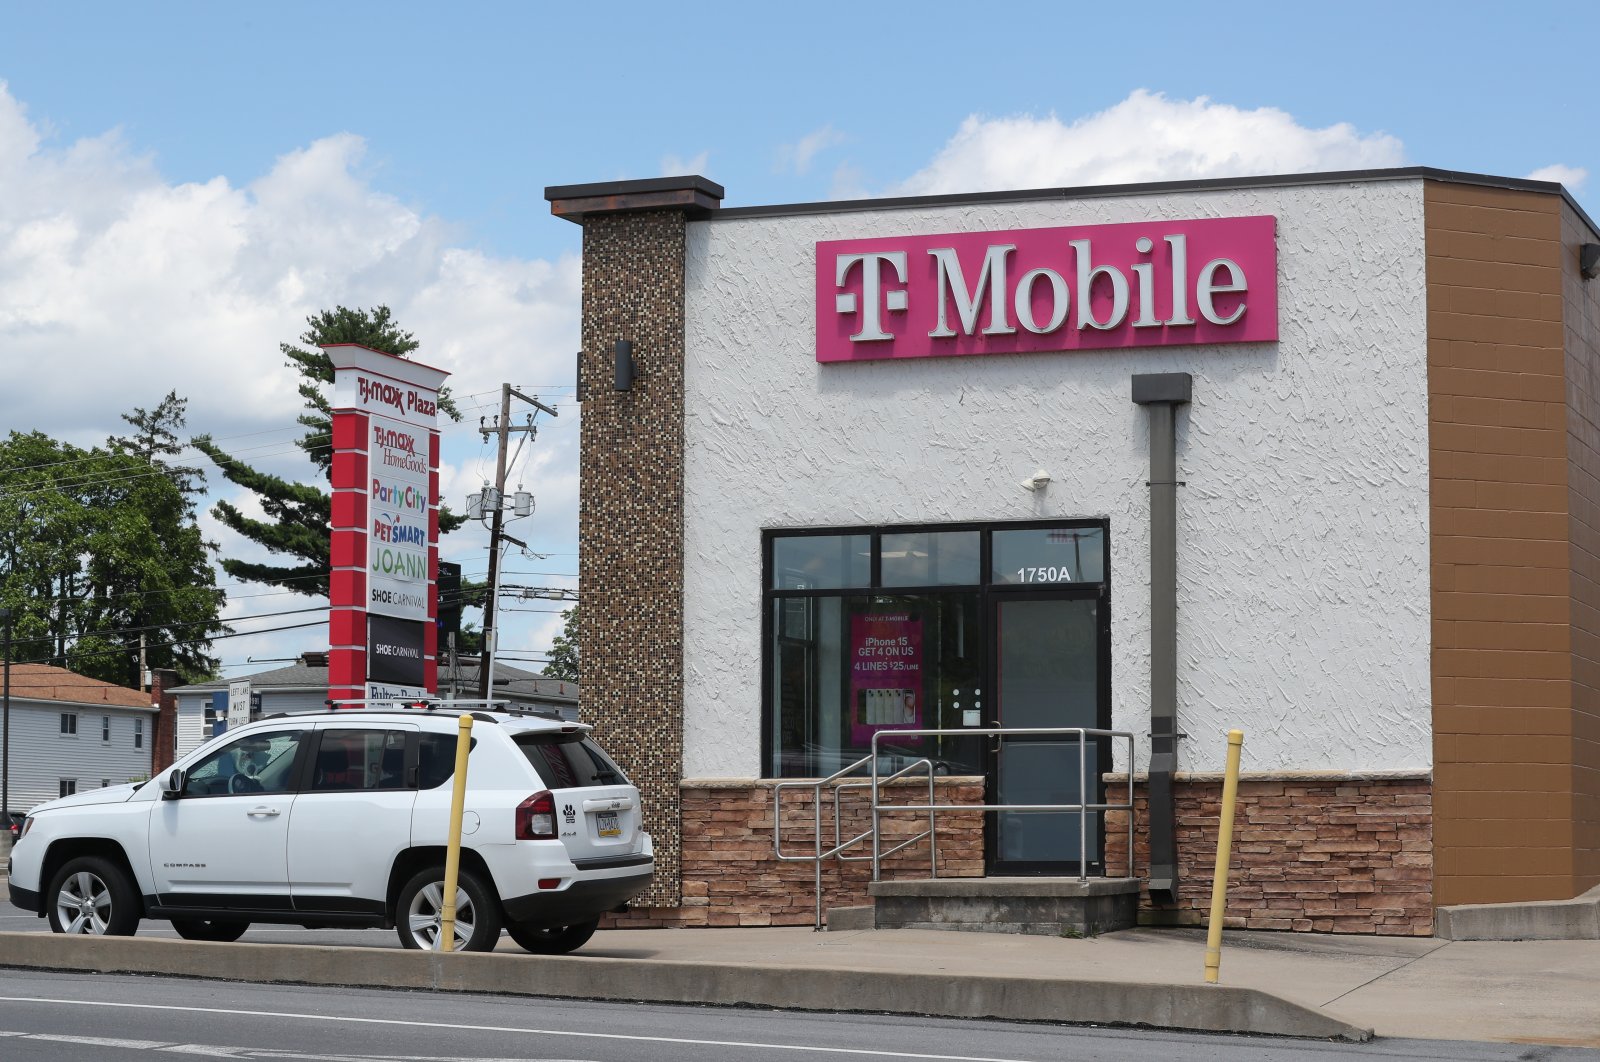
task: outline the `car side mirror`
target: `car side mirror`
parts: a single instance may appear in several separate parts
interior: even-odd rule
[[[162,778],[159,784],[164,799],[178,797],[183,794],[186,782],[185,771],[175,768]]]

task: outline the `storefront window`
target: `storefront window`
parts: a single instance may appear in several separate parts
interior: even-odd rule
[[[963,710],[972,711],[975,694],[981,700],[982,643],[976,594],[825,597],[806,599],[803,614],[794,601],[775,601],[774,627],[779,629],[773,667],[775,718],[773,758],[780,777],[814,777],[832,774],[870,753],[876,731],[955,728],[963,725]],[[933,760],[941,774],[981,773],[981,743],[969,738],[910,737],[880,741],[885,770],[924,756]],[[795,622],[804,614],[804,628]]]
[[[870,585],[871,539],[868,535],[785,536],[774,541],[771,588],[781,590],[834,589]]]
[[[1020,584],[1091,583],[1104,581],[1104,533],[1099,527],[1062,527],[994,531],[992,538],[992,582],[1005,585]]]
[[[979,728],[993,723],[995,697],[986,695],[992,591],[1013,597],[1029,590],[1104,582],[1105,525],[1083,521],[1026,526],[854,529],[824,533],[769,533],[765,694],[766,771],[778,777],[824,777],[871,754],[873,735],[881,731]],[[880,770],[893,770],[916,759],[931,758],[940,774],[984,774],[986,742],[982,737],[955,735],[879,739]],[[984,557],[992,558],[986,580]]]
[[[891,587],[953,585],[977,585],[981,580],[980,545],[981,534],[977,531],[886,533],[880,538],[881,585]]]

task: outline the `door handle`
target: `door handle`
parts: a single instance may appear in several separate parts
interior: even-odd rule
[[[1000,751],[1002,739],[1002,735],[996,734],[992,736],[993,741],[989,751],[997,756]],[[998,728],[1002,726],[999,720],[990,720],[990,726]]]
[[[259,806],[246,813],[251,817],[277,817],[282,813],[277,809],[264,806]]]

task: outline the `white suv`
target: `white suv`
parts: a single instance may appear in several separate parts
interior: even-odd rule
[[[39,805],[30,813],[10,858],[11,903],[46,917],[56,932],[132,935],[142,917],[168,919],[186,939],[235,941],[252,922],[344,927],[394,927],[406,948],[437,948],[459,712],[418,710],[338,710],[260,720],[218,736],[148,783],[103,788]],[[620,908],[649,885],[654,868],[652,840],[640,827],[640,796],[611,759],[586,736],[587,726],[504,712],[476,712],[468,771],[454,941],[456,950],[492,950],[503,926],[520,946],[534,953],[567,953],[589,940],[602,913]]]

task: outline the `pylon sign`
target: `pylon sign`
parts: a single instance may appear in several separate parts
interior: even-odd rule
[[[438,469],[440,445],[436,419],[438,391],[449,373],[355,344],[324,345],[334,367],[330,608],[329,697],[336,702],[381,699],[411,700],[437,690]]]

